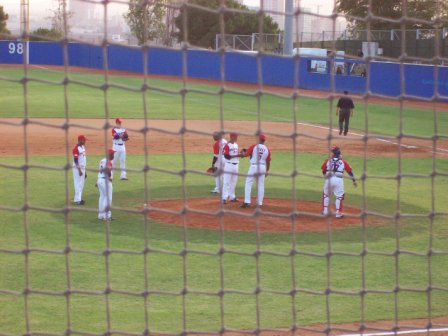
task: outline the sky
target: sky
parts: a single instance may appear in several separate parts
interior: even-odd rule
[[[334,0],[301,0],[301,6],[308,8],[313,12],[322,14],[326,15],[331,14],[333,8]],[[46,17],[50,16],[49,11],[56,2],[57,4],[57,0],[28,0],[30,4],[30,12],[34,15]],[[18,14],[20,6],[20,0],[0,0],[0,6],[3,6],[7,13],[13,13]],[[244,0],[244,3],[249,6],[259,6],[261,0]],[[122,5],[114,4],[109,7],[113,10],[118,10],[126,5]],[[126,0],[119,0],[122,4]]]

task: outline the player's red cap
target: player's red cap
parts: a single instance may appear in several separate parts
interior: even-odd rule
[[[266,138],[265,134],[259,134],[259,139],[262,140],[266,140]]]
[[[234,132],[232,132],[231,134],[230,132],[230,137],[238,137],[238,133]]]
[[[78,141],[87,140],[87,137],[84,135],[79,135],[78,137]]]
[[[116,152],[116,151],[112,149],[108,149],[108,154],[112,154]]]
[[[115,121],[115,123],[120,123],[121,125],[122,121],[120,118],[116,118]]]

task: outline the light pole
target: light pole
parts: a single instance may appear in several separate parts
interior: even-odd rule
[[[286,0],[285,5],[285,14],[284,37],[284,44],[283,53],[286,55],[292,55],[293,45],[293,35],[294,5],[294,1],[292,0]]]
[[[24,40],[28,40],[29,36],[29,0],[21,0],[20,5],[20,29],[21,35]]]

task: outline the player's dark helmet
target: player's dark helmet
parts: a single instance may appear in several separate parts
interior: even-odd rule
[[[331,151],[334,155],[335,157],[339,157],[341,153],[341,151],[339,147],[337,146],[332,146]]]

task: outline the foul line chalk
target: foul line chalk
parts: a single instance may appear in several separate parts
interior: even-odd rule
[[[398,145],[407,149],[414,149],[418,148],[417,146],[409,145],[402,144],[388,140],[377,137],[373,139],[383,142],[386,142],[394,145]],[[303,123],[299,122],[296,124],[322,129],[329,130],[329,127],[317,125],[310,124],[308,123]],[[347,133],[355,136],[363,137],[364,135],[359,133],[351,132]],[[439,151],[448,152],[448,150],[446,149],[441,148],[437,148],[434,150]],[[434,153],[433,148],[428,146],[425,147],[431,149],[430,153]],[[333,128],[333,132],[338,132],[338,130]]]

